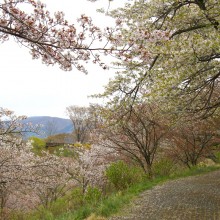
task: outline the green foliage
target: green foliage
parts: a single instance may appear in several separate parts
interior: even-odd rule
[[[220,163],[220,152],[216,152],[215,155],[217,164],[218,163]]]
[[[72,149],[65,148],[67,147],[59,146],[55,146],[57,147],[53,147],[53,149],[49,149],[51,150],[49,151],[56,155],[58,156],[69,157],[75,157],[76,155],[75,151],[73,150],[75,149],[70,148]]]
[[[160,159],[161,160],[155,162],[153,167],[153,171],[155,176],[168,176],[174,171],[176,167],[173,161],[167,158],[164,158]]]
[[[74,207],[69,201],[67,197],[63,197],[65,198],[61,198],[57,199],[57,201],[53,203],[52,204],[49,209],[50,212],[53,213],[53,216],[58,216],[62,214],[63,213],[64,213],[69,210],[69,209]]]
[[[8,219],[13,220],[40,220],[38,219],[47,220],[52,220],[54,219],[54,215],[50,212],[50,210],[43,208],[39,208],[39,210],[34,212],[27,213],[23,212],[17,212],[11,213]]]
[[[78,208],[84,205],[84,196],[81,188],[75,188],[70,194],[68,198],[70,209],[74,207],[74,208]]]
[[[54,218],[54,215],[51,213],[52,212],[46,209],[44,209],[42,213],[41,211],[40,219],[51,220],[55,219]]]
[[[32,141],[32,144],[35,149],[36,148],[42,148],[40,149],[45,148],[46,144],[44,140],[40,138],[36,137],[31,137],[28,139]]]
[[[101,200],[102,196],[102,194],[100,190],[96,187],[88,187],[88,189],[84,197],[86,203],[90,204],[94,204],[95,205]]]
[[[195,166],[190,169],[188,168],[181,168],[177,170],[173,173],[172,174],[170,177],[171,179],[175,179],[180,177],[184,177],[198,175],[213,171],[218,170],[219,168],[219,166],[202,166],[204,167],[199,166]]]
[[[142,180],[143,176],[143,172],[139,167],[131,166],[122,161],[118,161],[116,162],[111,164],[106,170],[106,175],[109,182],[114,186],[116,190],[122,190],[127,188],[135,183],[139,182]]]
[[[35,153],[38,155],[40,155],[43,150],[45,150],[46,143],[43,139],[36,137],[31,137],[28,139],[32,141],[33,151]]]
[[[128,194],[117,193],[115,194],[114,194],[102,202],[99,206],[96,212],[99,215],[107,217],[113,214],[113,213],[117,213],[123,205],[128,204],[131,198],[132,197]]]
[[[73,214],[70,219],[82,220],[88,217],[92,212],[91,208],[89,207],[91,206],[84,206],[82,207],[75,212]]]
[[[81,220],[85,219],[92,214],[92,210],[90,206],[86,205],[82,206],[76,210],[72,210],[61,215],[53,219],[56,220]],[[47,220],[46,218],[45,220]]]
[[[50,209],[49,207],[49,212],[52,213],[53,217],[52,219],[55,219],[56,217],[63,216],[63,213],[67,213],[71,210],[76,218],[75,217],[72,219],[78,219],[78,217],[77,217],[78,215],[80,220],[82,216],[87,216],[91,213],[85,214],[88,212],[86,207],[85,207],[84,196],[81,189],[79,188],[75,188],[67,195],[62,198],[59,198],[58,200],[51,204]],[[47,218],[43,218],[41,219],[50,220]],[[84,207],[84,208],[81,209],[81,207]]]

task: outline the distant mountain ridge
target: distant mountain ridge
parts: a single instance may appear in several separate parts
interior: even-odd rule
[[[70,119],[66,119],[57,117],[43,116],[34,116],[30,117],[26,118],[28,119],[23,120],[23,123],[30,123],[34,126],[40,125],[41,127],[38,134],[32,133],[30,132],[25,135],[27,137],[33,136],[37,136],[41,138],[44,138],[48,136],[63,133],[70,133],[73,131],[73,127],[72,123]]]

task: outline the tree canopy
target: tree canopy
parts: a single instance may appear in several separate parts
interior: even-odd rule
[[[181,109],[197,112],[202,110],[204,114],[210,114],[220,105],[218,93],[219,89],[219,63],[220,54],[219,49],[220,41],[219,30],[220,14],[219,16],[220,5],[219,1],[213,0],[196,0],[192,1],[184,0],[180,1],[174,0],[140,1],[133,1],[123,8],[114,11],[110,14],[117,20],[121,27],[114,36],[111,36],[113,43],[118,41],[118,45],[122,48],[127,47],[127,50],[117,55],[120,59],[118,65],[124,69],[124,71],[120,71],[114,80],[109,83],[105,95],[109,96],[119,92],[122,98],[128,97],[134,99],[139,97],[147,99],[164,96],[168,99],[173,100],[181,106]]]

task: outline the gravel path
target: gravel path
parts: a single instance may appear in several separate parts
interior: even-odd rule
[[[143,192],[133,203],[133,204],[122,211],[123,216],[116,216],[109,219],[114,220],[174,220],[220,220],[220,170],[203,175],[184,178],[167,182],[161,185],[157,186],[150,190]]]

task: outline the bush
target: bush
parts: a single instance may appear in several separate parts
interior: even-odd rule
[[[60,198],[56,200],[56,201],[52,203],[49,209],[51,213],[53,213],[54,216],[58,216],[67,211],[69,210],[67,209],[71,208],[69,207],[74,208],[70,206],[70,204],[67,199],[68,198],[63,197],[65,198]]]
[[[116,162],[111,164],[106,170],[106,176],[108,180],[116,189],[117,190],[122,190],[127,188],[135,183],[137,183],[141,181],[143,176],[143,172],[141,168],[133,166],[129,166],[129,165],[122,161],[118,161]]]
[[[96,187],[88,187],[88,189],[86,193],[84,198],[86,203],[92,204],[95,205],[101,200],[102,196],[102,194],[100,190]]]
[[[78,208],[84,205],[84,196],[81,188],[76,188],[73,190],[72,191],[68,198],[69,202],[70,205],[71,203],[71,207],[72,209],[74,208]]]
[[[216,163],[220,163],[220,152],[216,152],[215,155],[216,159]]]
[[[154,175],[157,176],[163,177],[164,176],[169,176],[173,171],[174,173],[175,168],[175,165],[173,161],[167,158],[164,158],[160,159],[161,160],[155,162],[153,168]]]
[[[41,155],[42,150],[45,150],[46,142],[43,140],[37,137],[31,137],[28,139],[32,141],[33,151],[35,154],[40,155]]]

